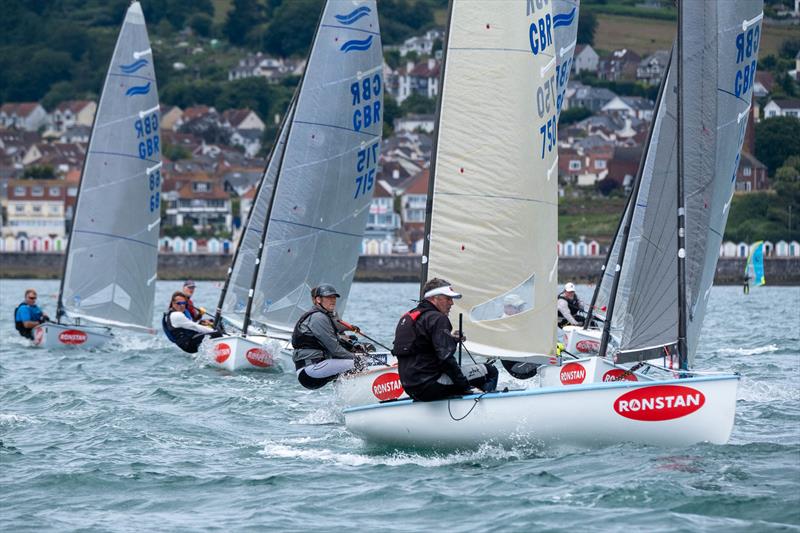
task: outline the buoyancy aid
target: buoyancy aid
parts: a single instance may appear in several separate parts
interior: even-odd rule
[[[563,291],[558,295],[558,299],[561,299],[567,302],[569,310],[573,317],[574,317],[582,311],[578,299],[577,294],[573,294],[573,299],[567,298],[564,291]]]
[[[393,348],[391,352],[395,357],[401,357],[417,353],[434,350],[434,348],[428,339],[418,333],[417,322],[424,313],[433,309],[421,309],[418,307],[405,313],[401,318],[396,328]]]
[[[19,310],[22,306],[27,306],[27,303],[23,302],[16,307],[14,311],[14,315],[15,327],[21,336],[28,338],[32,340],[34,339],[32,331],[32,328],[26,328],[22,321],[17,320],[17,314]]]
[[[324,313],[330,321],[334,332],[339,331],[331,315],[315,306],[302,315],[297,321],[292,334],[291,342],[294,349],[311,349],[325,351],[324,345],[308,329],[301,331],[300,326],[312,315],[316,313]]]
[[[169,310],[163,314],[162,321],[162,327],[167,338],[187,353],[196,353],[205,336],[196,331],[183,328],[177,328],[173,326],[170,320],[170,315],[173,311]],[[191,313],[188,310],[184,310],[184,315],[192,321]]]

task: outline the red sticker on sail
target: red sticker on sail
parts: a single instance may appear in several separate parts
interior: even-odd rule
[[[630,381],[638,381],[637,377],[633,374],[621,369],[611,369],[604,374],[602,378],[602,382],[609,382],[625,380]]]
[[[599,351],[600,345],[599,341],[591,340],[581,340],[576,343],[576,351],[583,353],[594,353]]]
[[[400,381],[399,374],[395,372],[387,372],[377,377],[373,382],[372,387],[372,391],[375,397],[382,401],[396,399],[403,395],[404,390]]]
[[[633,420],[644,421],[664,421],[684,417],[700,409],[705,404],[705,397],[703,393],[690,387],[675,385],[657,385],[633,390],[618,397],[614,404],[614,409],[619,415]]]
[[[216,362],[221,363],[225,362],[229,357],[231,353],[231,349],[229,345],[225,343],[220,343],[215,345],[214,349],[215,357]]]
[[[254,366],[264,368],[269,367],[273,365],[273,357],[271,353],[262,348],[250,348],[245,354],[246,359]]]
[[[562,368],[560,372],[560,379],[563,385],[581,384],[585,380],[586,374],[586,369],[581,365],[577,363],[569,363]]]
[[[77,330],[67,330],[60,333],[58,337],[59,341],[63,344],[72,345],[79,345],[85,343],[87,339],[87,334],[81,331]]]

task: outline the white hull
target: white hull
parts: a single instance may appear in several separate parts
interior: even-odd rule
[[[94,348],[104,344],[113,338],[110,328],[103,326],[68,325],[48,322],[37,326],[33,330],[33,345],[49,349],[64,348]]]
[[[729,439],[734,421],[738,375],[651,381],[598,383],[493,393],[433,402],[398,401],[352,408],[344,411],[347,429],[372,443],[421,448],[473,448],[485,442],[508,445],[532,442],[539,444],[592,447],[628,442],[670,447],[705,442],[724,444]]]
[[[384,401],[408,398],[400,382],[395,358],[389,354],[389,366],[376,366],[355,374],[345,375],[334,381],[335,396],[338,404],[344,408],[373,404]]]
[[[565,351],[570,354],[580,357],[595,355],[599,355],[600,344],[602,336],[602,331],[594,328],[584,329],[580,326],[575,326],[569,325],[563,327]]]
[[[211,365],[231,371],[244,370],[254,370],[276,372],[294,372],[294,366],[292,359],[291,345],[288,341],[280,340],[265,336],[252,336],[244,337],[233,335],[208,340],[204,343],[211,356]]]

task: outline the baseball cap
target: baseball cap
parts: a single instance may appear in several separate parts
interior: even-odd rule
[[[183,287],[194,288],[197,286],[193,280],[188,280],[184,282]]]
[[[567,292],[574,292],[575,290],[575,285],[571,282],[569,282],[565,284],[564,289]]]

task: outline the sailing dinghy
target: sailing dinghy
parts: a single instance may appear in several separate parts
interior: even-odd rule
[[[34,327],[34,344],[49,348],[73,346],[98,347],[112,338],[111,328],[119,327],[153,334],[152,324],[160,219],[161,163],[160,156],[159,108],[152,54],[140,3],[134,1],[128,9],[119,34],[97,109],[81,178],[58,299],[56,321]]]
[[[528,328],[533,322],[532,301],[549,301],[555,289],[556,254],[540,255],[538,240],[545,230],[533,230],[537,218],[543,221],[550,215],[537,214],[538,206],[555,206],[557,179],[555,124],[561,111],[576,43],[580,0],[554,0],[551,7],[529,14],[523,1],[521,11],[528,16],[525,22],[508,22],[519,14],[519,2],[496,3],[498,14],[489,17],[490,6],[473,6],[457,0],[452,4],[444,62],[444,78],[431,172],[433,187],[428,195],[441,203],[428,210],[427,222],[434,221],[433,234],[442,247],[433,246],[436,266],[448,260],[447,272],[460,271],[465,264],[475,265],[467,286],[458,285],[475,306],[489,302],[476,312],[484,334],[515,322],[514,330]],[[338,403],[348,407],[408,397],[402,387],[395,363],[394,367],[374,367],[358,374],[341,376],[334,384]],[[507,257],[512,249],[520,252],[513,272],[505,270],[521,283],[510,291],[506,280],[496,277],[498,264],[488,256],[496,253],[496,259]],[[516,294],[526,303],[519,317],[501,319],[504,297]],[[493,341],[475,344],[471,327],[467,348],[473,353],[497,355],[494,349],[486,349]],[[535,267],[540,279],[535,297],[531,292],[533,283],[529,264],[539,257]],[[431,243],[426,241],[421,288],[427,278]],[[478,139],[467,132],[478,123],[485,136]],[[517,139],[531,139],[528,154]],[[466,148],[473,154],[467,162],[460,152]],[[463,279],[456,274],[447,273],[446,280]],[[473,50],[467,43],[476,40],[481,47]],[[471,234],[471,242],[461,244],[465,234]],[[555,232],[554,220],[547,220],[548,228]],[[540,243],[543,250],[550,245],[549,241]],[[552,247],[556,249],[555,236],[552,232]],[[500,182],[500,174],[509,178]],[[522,41],[519,32],[528,37]]]
[[[738,0],[734,2],[680,2],[678,44],[666,86],[662,91],[647,157],[624,221],[627,239],[620,242],[601,345],[602,356],[568,360],[552,352],[555,312],[554,292],[539,300],[538,284],[548,279],[534,261],[531,286],[523,284],[537,329],[510,329],[523,316],[489,320],[480,298],[466,296],[503,281],[514,291],[520,285],[512,274],[519,261],[489,250],[488,258],[468,257],[460,266],[452,258],[475,247],[476,230],[449,205],[465,194],[453,185],[458,174],[442,167],[451,86],[466,92],[470,79],[453,68],[453,53],[462,42],[454,35],[461,26],[490,27],[503,12],[495,5],[484,13],[471,3],[454,2],[442,100],[428,262],[429,274],[449,279],[466,295],[453,306],[465,316],[467,338],[475,339],[470,351],[495,356],[539,363],[538,386],[525,390],[474,395],[427,403],[402,400],[345,409],[347,429],[371,442],[428,448],[471,447],[489,441],[505,445],[528,442],[594,447],[626,441],[663,446],[682,446],[704,441],[721,444],[728,441],[734,422],[738,375],[690,372],[718,255],[749,108],[761,27],[761,0]],[[519,216],[506,218],[513,226],[500,228],[503,234],[527,223],[541,255],[556,254],[547,239],[536,230],[544,221]],[[462,100],[462,118],[481,124],[481,131],[491,132],[482,112]],[[544,188],[545,174],[517,172],[516,200],[525,190],[526,178]],[[497,215],[481,208],[485,193],[470,206],[470,215],[492,222]],[[454,168],[471,168],[469,144],[460,146]],[[494,183],[507,172],[486,172],[473,178],[472,183]],[[506,30],[523,18],[525,2],[509,11]],[[525,108],[508,96],[517,92],[508,80],[503,80],[504,104]],[[675,364],[661,366],[645,362],[660,355]],[[472,265],[495,261],[494,273],[485,267],[475,272]],[[482,49],[473,29],[470,54]],[[658,187],[662,194],[648,205],[645,198]],[[517,50],[512,39],[493,49]],[[543,200],[536,207],[547,215],[551,207]],[[495,197],[510,198],[512,191],[496,190]],[[530,65],[515,72],[537,72],[538,65]],[[533,121],[523,114],[519,128]],[[522,143],[519,157],[532,151]],[[486,67],[489,79],[499,81],[490,68]],[[484,98],[484,102],[502,106],[496,99]],[[499,161],[515,160],[504,152]],[[510,115],[495,110],[491,117]]]
[[[376,0],[328,0],[323,9],[304,73],[296,95],[286,115],[220,297],[216,320],[224,319],[242,333],[210,340],[212,364],[231,370],[245,369],[295,371],[291,356],[290,337],[296,321],[311,305],[310,289],[322,283],[333,283],[341,296],[336,311],[343,314],[357,264],[377,170],[382,130],[383,98],[382,54]]]

